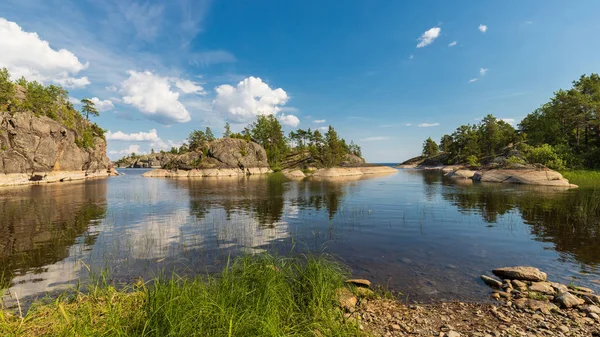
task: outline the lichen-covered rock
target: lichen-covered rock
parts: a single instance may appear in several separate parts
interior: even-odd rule
[[[75,131],[56,121],[44,116],[38,117],[31,113],[25,112],[20,112],[13,114],[6,112],[0,112],[0,185],[16,185],[49,182],[49,178],[59,176],[61,180],[82,179],[93,176],[109,176],[110,163],[106,153],[106,141],[102,138],[97,136],[93,138],[93,145],[86,149],[78,146],[75,141],[77,136]]]

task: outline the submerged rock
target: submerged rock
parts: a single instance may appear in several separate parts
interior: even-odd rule
[[[539,282],[540,281],[546,281],[547,277],[546,273],[540,271],[538,268],[525,266],[517,266],[515,267],[507,267],[494,269],[492,272],[497,276],[504,279],[518,280]]]
[[[493,278],[489,277],[485,275],[480,275],[481,279],[489,286],[495,288],[502,288],[503,284],[502,282]]]

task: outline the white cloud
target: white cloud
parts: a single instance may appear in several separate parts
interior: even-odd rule
[[[88,64],[83,64],[72,52],[65,49],[56,50],[50,47],[49,43],[41,38],[35,33],[26,32],[17,24],[0,17],[0,67],[6,67],[14,80],[23,77],[31,81],[35,80],[44,83],[52,82],[70,88],[86,87],[90,82],[87,77],[75,78],[74,75],[87,68]]]
[[[412,54],[410,54],[409,59],[412,59],[410,60],[414,59],[414,55]]]
[[[475,82],[479,79],[477,78],[473,78],[471,79],[467,82],[471,83]]]
[[[478,30],[483,33],[485,33],[488,29],[487,25],[480,24],[478,27]]]
[[[434,40],[438,38],[441,31],[441,27],[433,27],[422,34],[418,39],[419,43],[417,44],[417,48],[421,48],[426,46],[434,42]]]
[[[156,75],[149,71],[139,72],[131,70],[127,73],[131,76],[123,82],[121,86],[121,91],[124,103],[134,106],[150,119],[164,124],[177,123],[184,123],[190,121],[191,117],[187,109],[179,100],[179,93],[171,90],[171,81],[169,78]]]
[[[213,64],[224,63],[232,63],[237,61],[234,55],[229,52],[222,50],[216,50],[212,51],[208,51],[196,53],[190,56],[190,64],[198,66],[209,66]]]
[[[447,46],[452,47],[457,45],[457,41],[454,41],[452,42]]]
[[[95,105],[97,109],[99,112],[103,112],[111,110],[114,108],[114,104],[109,100],[101,100],[97,97],[94,97],[90,99]]]
[[[106,140],[125,141],[134,141],[138,142],[145,141],[161,141],[158,135],[156,129],[152,129],[147,132],[142,132],[126,134],[121,131],[114,132],[113,134],[110,130],[106,132]]]
[[[504,121],[504,122],[513,126],[515,125],[516,120],[512,118],[501,118],[500,120]]]
[[[485,76],[488,70],[487,68],[480,68],[479,72],[481,76]]]
[[[406,123],[405,126],[410,127],[408,126],[412,126],[412,123]]]
[[[203,87],[198,84],[198,83],[188,80],[179,79],[175,79],[175,86],[179,89],[185,94],[191,94],[191,93],[204,95],[205,94]]]
[[[113,154],[128,155],[132,153],[141,154],[145,154],[145,152],[139,150],[141,149],[140,145],[134,144],[133,145],[129,145],[128,147],[124,149],[119,151],[114,151],[116,150],[109,151],[109,154]]]
[[[290,98],[282,88],[272,89],[258,77],[248,77],[238,83],[236,87],[227,84],[216,87],[217,96],[213,102],[213,110],[224,115],[226,119],[235,123],[242,123],[251,121],[258,115],[266,115],[275,114],[281,111],[281,106],[285,105]]]
[[[324,119],[321,119],[317,120],[312,121],[317,124],[321,124],[326,123],[326,120]]]
[[[360,140],[364,142],[375,141],[380,141],[387,140],[390,138],[386,136],[375,136],[373,137],[368,137],[360,139]]]
[[[295,115],[287,114],[289,115],[281,114],[279,117],[279,121],[284,125],[293,127],[297,127],[299,125],[300,121]]]
[[[319,127],[316,129],[322,132],[327,132],[329,128],[324,126],[325,127]]]
[[[178,148],[182,146],[184,142],[182,141],[166,140],[159,139],[159,140],[151,142],[150,144],[151,148],[153,148],[157,150],[169,150],[173,147]]]
[[[421,128],[428,127],[433,127],[441,125],[438,123],[422,123],[417,125],[419,126],[417,127],[423,127]]]

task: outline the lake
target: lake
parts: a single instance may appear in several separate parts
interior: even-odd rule
[[[121,169],[125,175],[108,179],[0,189],[0,280],[7,291],[3,298],[7,305],[14,305],[16,298],[26,303],[49,292],[61,291],[103,275],[117,282],[131,282],[164,274],[193,275],[221,268],[231,255],[267,251],[282,254],[309,252],[326,252],[336,256],[350,267],[354,276],[368,278],[378,284],[402,293],[410,301],[487,301],[490,291],[478,277],[496,267],[531,264],[548,273],[551,280],[598,289],[600,280],[600,193],[593,189],[562,189],[501,184],[476,184],[446,180],[439,172],[400,170],[396,174],[365,179],[341,179],[314,181],[289,181],[279,174],[252,177],[180,179],[143,178],[141,169]]]

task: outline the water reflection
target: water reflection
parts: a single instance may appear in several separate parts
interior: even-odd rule
[[[525,224],[530,225],[531,231],[537,241],[552,243],[556,251],[562,253],[562,258],[580,262],[584,270],[590,267],[596,269],[600,263],[600,190],[579,189],[567,190],[558,188],[527,186],[509,187],[493,185],[476,185],[466,188],[452,188],[444,189],[442,194],[445,199],[451,202],[464,212],[478,212],[487,223],[497,223],[499,217],[517,210]]]
[[[269,250],[287,253],[293,245],[297,251],[326,249],[344,260],[356,273],[421,300],[461,299],[476,300],[486,298],[487,289],[479,284],[478,275],[500,265],[516,263],[537,265],[557,278],[578,277],[588,281],[599,276],[600,253],[598,191],[543,188],[495,184],[489,185],[445,179],[439,172],[404,171],[392,176],[289,181],[281,175],[201,179],[175,179],[141,178],[142,170],[127,170],[127,176],[82,183],[39,186],[0,191],[0,264],[11,291],[21,297],[63,288],[89,276],[86,265],[93,271],[107,269],[114,280],[130,281],[138,277],[149,278],[160,272],[173,270],[179,274],[196,274],[219,266],[231,254]]]
[[[44,185],[12,189],[0,190],[0,264],[3,288],[12,283],[18,284],[25,294],[41,291],[50,286],[64,284],[76,279],[80,266],[76,263],[78,255],[84,254],[95,244],[98,233],[90,226],[105,217],[107,181],[97,180],[84,183],[67,183],[62,185],[60,189]]]

